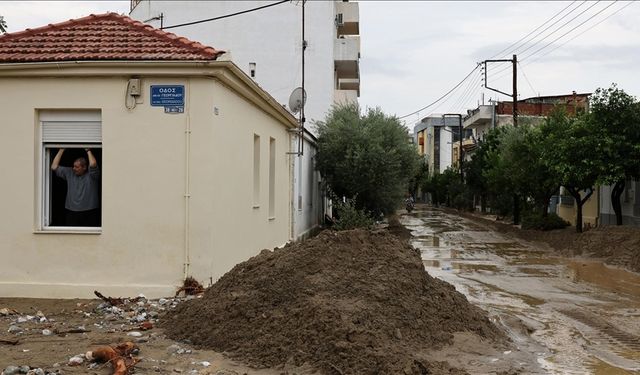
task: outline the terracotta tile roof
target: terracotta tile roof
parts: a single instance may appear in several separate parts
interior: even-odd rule
[[[38,28],[7,34],[0,36],[0,63],[42,62],[57,61],[81,61],[144,60],[214,60],[224,52],[152,27],[125,16],[114,13],[106,13],[71,20]]]

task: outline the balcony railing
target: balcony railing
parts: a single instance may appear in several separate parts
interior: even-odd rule
[[[493,106],[489,105],[482,105],[477,108],[471,111],[470,111],[468,115],[464,117],[463,124],[465,128],[471,127],[476,127],[489,124],[491,122],[493,114]]]

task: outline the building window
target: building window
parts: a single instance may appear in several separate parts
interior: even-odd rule
[[[95,111],[61,112],[50,111],[40,113],[41,147],[41,195],[39,228],[43,230],[96,230],[102,226],[101,215],[102,200],[101,187],[102,150],[100,113]],[[51,169],[56,162],[56,170]]]
[[[253,206],[257,208],[260,203],[260,136],[254,133],[253,142]]]
[[[275,171],[276,142],[274,138],[270,138],[269,145],[269,208],[268,213],[270,219],[275,217]]]
[[[251,78],[255,78],[256,74],[256,63],[254,62],[250,62],[249,64],[250,76]]]

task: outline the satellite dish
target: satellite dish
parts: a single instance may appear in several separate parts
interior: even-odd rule
[[[297,87],[299,88],[294,89],[290,96],[289,101],[289,109],[294,113],[298,113],[306,102],[306,97],[307,97],[306,93],[301,87]]]

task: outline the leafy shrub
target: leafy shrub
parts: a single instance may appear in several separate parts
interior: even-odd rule
[[[532,213],[524,216],[522,220],[522,229],[531,229],[547,231],[547,230],[560,229],[564,228],[570,225],[570,223],[564,220],[554,213],[549,213],[545,218],[539,214]]]
[[[360,228],[371,228],[375,222],[373,218],[363,209],[356,208],[356,198],[351,199],[346,199],[345,202],[338,199],[334,200],[334,208],[337,212],[337,219],[334,226],[334,229],[339,230],[346,230]]]

